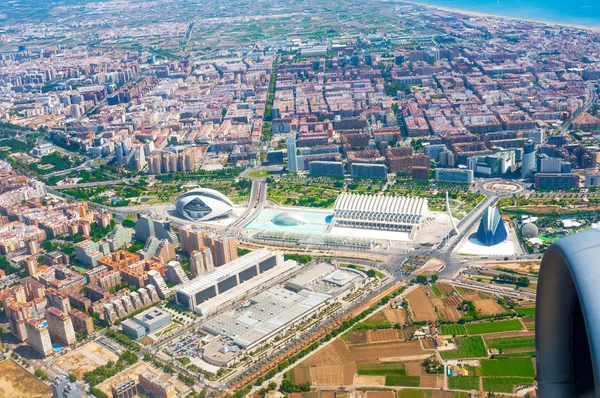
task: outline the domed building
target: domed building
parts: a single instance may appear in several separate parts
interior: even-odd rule
[[[175,202],[176,209],[179,215],[191,221],[206,221],[227,215],[233,211],[233,204],[226,196],[215,190],[207,188],[198,188],[187,192],[180,196]]]
[[[490,205],[484,213],[476,235],[478,240],[483,244],[487,246],[493,246],[506,240],[508,235],[500,213],[496,207]]]
[[[537,238],[539,234],[539,232],[538,228],[535,224],[531,223],[528,223],[524,224],[521,230],[522,234],[524,238],[529,239]]]
[[[280,213],[271,220],[275,225],[286,226],[292,226],[305,225],[310,223],[302,217],[292,212],[288,211],[285,211]]]

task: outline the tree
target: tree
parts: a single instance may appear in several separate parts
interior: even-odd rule
[[[416,282],[420,284],[427,284],[427,278],[423,275],[418,275],[416,279]]]
[[[431,277],[431,282],[434,283],[439,279],[439,276],[437,274],[433,274]]]

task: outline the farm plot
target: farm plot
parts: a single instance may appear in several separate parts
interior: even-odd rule
[[[422,365],[422,361],[413,361],[405,363],[405,368],[408,376],[420,376],[420,387],[435,388],[443,388],[444,384],[443,375],[431,375],[426,373]]]
[[[298,365],[294,370],[295,383],[305,382],[307,381],[316,386],[343,385],[352,385],[356,372],[356,368],[345,343],[341,340],[335,340],[334,342],[316,353]]]
[[[535,307],[531,307],[527,308],[528,307],[523,307],[521,308],[516,308],[514,309],[516,313],[520,316],[536,315],[535,314]]]
[[[485,339],[487,347],[491,349],[500,349],[504,351],[510,349],[514,349],[531,348],[535,347],[535,336],[531,335],[532,336],[523,336],[503,338],[487,338]]]
[[[357,368],[357,374],[360,375],[407,375],[404,363],[378,363],[380,364],[358,365]]]
[[[455,291],[452,285],[444,283],[436,283],[436,285],[441,292],[444,296],[451,296]]]
[[[527,385],[533,385],[533,379],[524,377],[483,377],[483,387],[484,391],[489,392],[512,393],[516,386]]]
[[[479,390],[479,384],[480,382],[479,377],[471,376],[465,377],[454,377],[448,378],[448,385],[450,389],[465,390]]]
[[[395,393],[392,391],[371,391],[367,392],[367,398],[395,398]]]
[[[408,376],[394,375],[386,376],[386,381],[385,386],[400,386],[415,387],[419,387],[420,383],[420,376]]]
[[[443,359],[461,359],[472,358],[487,357],[487,352],[483,340],[480,336],[471,336],[469,337],[461,337],[455,338],[455,342],[457,346],[456,350],[447,351],[439,352]]]
[[[437,308],[440,316],[447,321],[455,322],[462,318],[462,314],[457,308],[461,303],[461,299],[458,297],[446,297],[442,298],[432,298],[431,301],[433,305]]]
[[[381,329],[379,330],[371,330],[367,331],[367,343],[371,343],[389,341],[398,341],[398,335],[397,330],[393,329]]]
[[[407,297],[409,304],[410,308],[413,312],[415,321],[436,321],[438,317],[434,309],[434,307],[430,299],[426,294],[422,287],[419,288],[411,292]]]
[[[311,385],[316,386],[350,385],[354,383],[355,367],[353,363],[347,363],[343,364],[339,364],[326,366],[310,367],[309,370],[311,382]]]
[[[466,327],[467,332],[471,335],[493,333],[509,331],[513,331],[522,330],[523,326],[519,319],[511,319],[500,321],[479,323],[467,324]]]
[[[533,364],[532,359],[528,358],[511,358],[509,359],[497,359],[483,360],[481,361],[482,371],[484,376],[510,376],[531,377],[535,377],[535,370]]]
[[[356,344],[367,343],[367,331],[363,331],[351,330],[342,336],[343,339],[349,344]]]
[[[418,341],[411,341],[409,342],[392,342],[376,343],[352,345],[349,346],[350,353],[357,365],[371,364],[375,364],[386,361],[395,362],[402,360],[402,358],[409,358],[425,354]]]
[[[407,316],[406,311],[404,308],[400,308],[396,309],[387,308],[384,310],[384,314],[386,318],[392,325],[397,324],[404,325],[406,322],[406,318]]]
[[[454,324],[452,325],[442,325],[441,328],[442,335],[466,335],[466,330],[464,326],[465,325],[458,324]]]
[[[474,304],[477,311],[482,315],[494,315],[503,313],[507,311],[494,299],[481,299],[479,300],[474,300]]]

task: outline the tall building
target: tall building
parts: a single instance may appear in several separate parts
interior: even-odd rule
[[[46,318],[48,325],[48,329],[51,336],[65,346],[68,346],[76,342],[76,338],[72,321],[70,317],[65,313],[54,307],[51,307],[46,310]]]
[[[51,385],[53,393],[53,398],[83,398],[83,393],[79,386],[75,383],[70,382],[67,376],[63,375],[59,375],[53,380]]]
[[[170,295],[171,291],[162,277],[159,272],[154,270],[147,271],[148,277],[148,283],[154,285],[160,299],[164,300]]]
[[[28,256],[24,261],[25,266],[27,271],[30,276],[35,276],[37,273],[37,259],[33,256]]]
[[[183,251],[190,254],[194,251],[200,251],[206,247],[210,248],[212,255],[212,261],[215,266],[220,266],[238,258],[237,249],[237,241],[235,238],[231,237],[219,239],[215,235],[205,231],[195,231],[191,229],[192,228],[188,226],[180,229],[181,245]]]
[[[31,318],[25,322],[25,327],[29,344],[32,348],[45,358],[49,356],[53,353],[52,345],[48,328],[44,322],[38,319]]]
[[[168,222],[155,220],[145,215],[140,215],[136,224],[135,225],[135,236],[138,241],[146,242],[151,236],[161,240],[166,239],[175,246],[179,246],[179,241],[175,233]]]
[[[535,143],[533,139],[528,139],[525,144],[524,147],[522,159],[522,165],[521,178],[525,178],[531,173],[536,172],[536,160],[535,147]]]
[[[190,262],[192,277],[193,278],[203,275],[214,270],[214,265],[212,257],[212,253],[210,249],[206,247],[204,247],[199,250],[195,250],[191,253],[190,258]]]
[[[288,171],[295,173],[298,171],[297,163],[296,146],[296,141],[295,132],[286,137],[286,141],[288,161]]]
[[[180,284],[188,282],[189,280],[183,269],[178,261],[170,261],[167,265],[167,267],[165,271],[165,275],[167,279],[170,283],[176,284]]]
[[[88,314],[80,311],[74,308],[69,311],[69,314],[72,320],[73,326],[76,333],[80,332],[84,332],[85,335],[90,335],[94,331],[94,327],[93,320]],[[130,294],[136,293],[135,291]]]

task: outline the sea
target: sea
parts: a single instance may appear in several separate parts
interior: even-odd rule
[[[600,0],[415,0],[416,3],[473,12],[509,17],[540,21],[559,24],[572,25],[594,28],[600,28]]]

